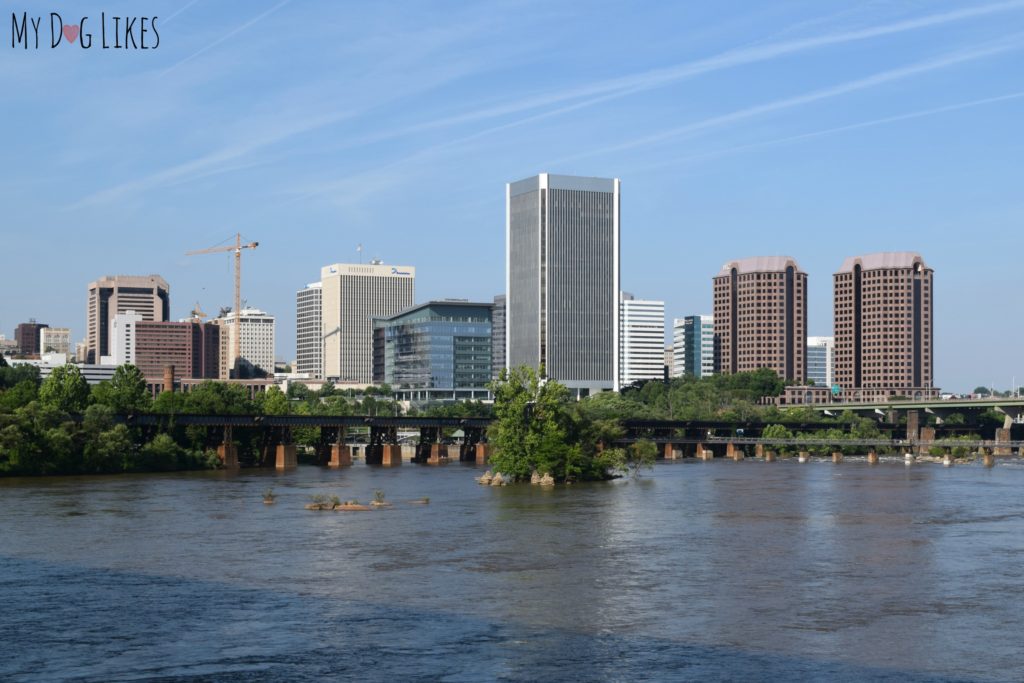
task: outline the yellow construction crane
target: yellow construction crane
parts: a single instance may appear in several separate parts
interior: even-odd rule
[[[259,246],[259,242],[242,243],[240,233],[236,233],[236,240],[234,245],[228,245],[186,252],[186,256],[214,253],[234,252],[235,256],[234,262],[235,268],[234,297],[235,325],[236,325],[232,353],[232,361],[230,367],[237,371],[240,355],[240,345],[241,335],[240,331],[241,315],[241,249],[254,249]]]

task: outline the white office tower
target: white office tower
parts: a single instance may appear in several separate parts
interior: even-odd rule
[[[619,388],[620,282],[619,253],[620,217],[620,180],[541,174],[506,185],[506,353],[509,367],[527,366],[545,369],[547,376],[558,381],[580,395]]]
[[[828,336],[808,336],[807,341],[807,379],[813,381],[816,386],[831,387],[834,383],[834,337]]]
[[[694,315],[673,319],[673,356],[674,376],[708,377],[716,373],[716,358],[714,343],[714,319],[712,315]]]
[[[214,321],[222,326],[220,338],[221,346],[219,375],[221,379],[238,378],[231,375],[232,365],[231,356],[233,352],[235,335],[240,333],[240,362],[242,378],[259,376],[264,373],[269,376],[274,376],[275,335],[275,317],[256,308],[243,308],[240,317],[233,311]],[[240,324],[235,323],[240,319]]]
[[[136,335],[135,324],[144,320],[143,315],[137,313],[133,310],[129,310],[123,313],[118,313],[111,319],[110,324],[109,338],[111,341],[109,349],[112,354],[100,357],[100,365],[113,365],[117,366],[135,363],[135,343]]]
[[[314,378],[323,378],[323,342],[322,331],[323,327],[322,306],[322,282],[316,282],[308,285],[296,293],[296,366],[293,370],[297,373],[305,373]]]
[[[372,318],[390,316],[412,306],[414,301],[415,268],[410,266],[391,266],[374,261],[369,264],[335,264],[321,268],[322,303],[323,377],[333,382],[370,384],[373,379],[372,337],[373,333]]]
[[[665,357],[664,339],[665,335],[665,306],[663,301],[645,300],[636,299],[632,294],[623,292],[621,304],[620,385],[625,386],[637,381],[646,380],[662,380],[664,375]]]

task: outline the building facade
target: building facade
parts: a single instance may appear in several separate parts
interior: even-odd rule
[[[149,382],[162,381],[167,366],[174,366],[174,376],[189,379],[218,379],[220,375],[220,326],[213,323],[193,322],[151,322],[139,321],[134,323],[133,362]]]
[[[296,293],[296,363],[295,372],[308,374],[312,378],[319,379],[323,377],[323,346],[322,283],[316,282],[308,285]]]
[[[506,185],[506,351],[508,367],[527,366],[544,369],[547,374],[581,395],[618,388],[620,377],[619,246],[620,224],[620,180],[610,179],[542,174]]]
[[[19,354],[29,356],[36,356],[40,354],[40,345],[41,331],[49,326],[36,322],[35,319],[30,319],[29,322],[19,324],[15,330],[15,340],[17,344]]]
[[[645,300],[636,299],[632,294],[624,292],[621,294],[620,325],[621,336],[620,345],[620,387],[639,381],[664,379],[665,306],[663,301]]]
[[[457,301],[434,301],[419,305],[397,314],[374,320],[374,366],[380,374],[377,380],[389,384],[398,399],[419,402],[482,399],[491,397],[487,385],[491,381],[493,370],[492,327],[492,304]]]
[[[807,381],[813,381],[815,386],[830,388],[834,385],[834,337],[810,336],[807,339]]]
[[[765,367],[772,369],[783,379],[803,383],[806,377],[807,276],[793,258],[784,256],[744,258],[726,263],[713,279],[715,341],[720,357],[720,372],[724,374],[752,371]]]
[[[883,252],[847,258],[834,276],[835,383],[840,387],[839,400],[882,400],[895,396],[918,398],[934,397],[938,393],[933,383],[933,271],[916,252]]]
[[[70,336],[71,332],[69,328],[63,327],[45,327],[40,330],[40,340],[38,353],[43,354],[51,353],[66,354],[70,354],[72,350]]]
[[[492,378],[497,379],[506,365],[506,295],[496,295],[493,300],[492,315]]]
[[[693,315],[674,319],[673,324],[673,358],[674,376],[708,377],[716,373],[716,362],[714,320],[713,315]]]
[[[253,308],[243,308],[240,318],[232,311],[212,322],[221,326],[219,337],[220,346],[218,375],[220,379],[235,379],[256,378],[268,375],[272,377],[274,370],[275,335],[275,317],[263,311]],[[240,332],[240,354],[239,369],[241,377],[234,377],[235,369],[231,367],[231,358],[235,337]],[[235,323],[240,319],[240,324]]]
[[[389,266],[375,261],[368,264],[335,264],[321,268],[322,299],[323,377],[334,382],[368,384],[373,381],[373,318],[393,315],[412,306],[414,302],[415,268],[410,266]]]
[[[116,314],[110,322],[109,347],[110,354],[100,357],[100,364],[113,365],[135,364],[135,356],[136,324],[143,321],[143,317],[132,309],[121,313]]]
[[[159,275],[137,276],[116,275],[104,277],[88,285],[87,322],[87,362],[98,363],[101,356],[110,356],[110,323],[115,315],[131,310],[142,316],[142,320],[160,322],[170,320],[169,284]]]

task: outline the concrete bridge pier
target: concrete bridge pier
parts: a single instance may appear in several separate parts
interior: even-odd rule
[[[714,455],[713,451],[706,447],[704,443],[696,443],[696,457],[701,460],[705,461],[713,459]]]
[[[759,443],[755,445],[755,457],[760,458],[766,457],[766,453],[764,445]]]
[[[726,450],[726,457],[735,461],[744,460],[745,455],[742,447],[738,447],[732,442],[728,442]]]
[[[935,427],[921,427],[919,431],[918,451],[918,455],[929,455],[932,444],[935,439]]]
[[[834,451],[832,454],[832,462],[837,464],[843,462],[844,457],[842,452],[838,451]]]
[[[449,458],[446,445],[435,442],[430,444],[426,464],[437,465],[447,462]]]
[[[764,451],[764,458],[765,462],[769,463],[776,462],[777,457],[775,451],[769,450]]]
[[[276,469],[289,469],[297,467],[297,449],[295,444],[289,444],[281,443],[276,446],[276,454],[275,463]]]
[[[225,426],[223,432],[222,442],[217,449],[217,453],[224,469],[239,469],[239,464],[237,453],[237,448],[232,439],[232,426]]]
[[[917,410],[907,410],[906,427],[906,440],[910,443],[916,442],[920,436],[920,412]]]
[[[402,452],[400,444],[383,444],[380,465],[387,467],[400,466],[402,463]]]
[[[798,455],[798,463],[805,463],[809,461],[810,453],[807,451],[800,451]]]
[[[995,435],[995,439],[996,445],[993,451],[993,455],[998,456],[1013,456],[1013,451],[1012,447],[1006,446],[1000,446],[999,444],[1011,441],[1010,428],[1001,428],[996,430]]]
[[[280,439],[275,448],[275,465],[276,469],[289,469],[297,467],[297,449],[291,437],[291,430],[287,428],[282,428]]]
[[[328,467],[334,467],[351,466],[352,462],[352,455],[348,446],[344,444],[345,432],[345,427],[339,425],[334,443],[330,447],[330,458],[328,462]]]
[[[879,457],[876,451],[873,449],[868,452],[867,457],[867,463],[870,465],[877,465],[879,462]]]
[[[485,465],[489,462],[491,448],[489,443],[477,443],[475,447],[475,461],[477,465]]]
[[[987,449],[980,449],[980,453],[982,460],[983,466],[987,468],[992,468],[995,464],[995,458],[993,454],[989,453]]]

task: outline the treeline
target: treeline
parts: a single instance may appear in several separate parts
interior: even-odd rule
[[[390,386],[340,390],[329,382],[316,392],[302,385],[292,385],[287,395],[273,386],[251,398],[242,386],[208,381],[187,392],[164,392],[152,398],[140,371],[132,365],[118,366],[111,380],[90,386],[73,363],[57,368],[42,382],[37,368],[28,364],[11,367],[0,355],[0,475],[81,474],[215,468],[220,462],[215,451],[217,435],[203,427],[174,427],[173,415],[187,414],[230,415],[401,415],[401,405],[394,401]],[[408,413],[458,417],[489,416],[491,406],[478,402],[430,405]],[[234,437],[242,462],[258,463],[267,434],[256,429],[237,429]],[[117,416],[149,413],[166,415],[170,418],[163,428],[155,431],[126,425]],[[292,436],[299,445],[314,446],[320,439],[319,428],[299,428]]]
[[[158,404],[149,397],[144,379],[138,369],[130,365],[119,367],[109,381],[90,387],[75,364],[56,368],[45,381],[40,382],[38,368],[27,365],[11,367],[0,356],[0,475],[70,474],[197,469],[217,466],[217,457],[211,450],[191,444],[182,444],[169,433],[156,433],[144,437],[143,432],[117,421],[115,416],[152,411]]]

